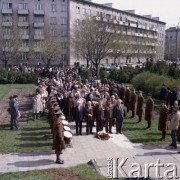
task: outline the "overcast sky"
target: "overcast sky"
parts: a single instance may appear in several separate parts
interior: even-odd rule
[[[160,17],[160,20],[167,23],[166,26],[166,28],[172,26],[177,26],[178,22],[180,22],[180,0],[92,0],[92,2],[99,3],[99,4],[106,3],[113,3],[113,8],[119,9],[122,10],[130,10],[134,9],[136,12],[136,14],[143,15],[148,15],[150,14],[154,16],[155,17]]]

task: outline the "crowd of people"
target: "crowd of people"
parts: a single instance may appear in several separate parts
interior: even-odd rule
[[[76,127],[76,136],[81,135],[84,133],[87,135],[97,133],[100,131],[104,131],[110,134],[112,133],[112,127],[115,126],[116,132],[118,134],[122,134],[124,120],[130,113],[133,120],[137,114],[138,118],[138,121],[134,123],[141,123],[143,118],[147,121],[147,125],[146,129],[151,129],[154,111],[154,102],[151,93],[148,93],[146,102],[144,98],[142,91],[138,91],[138,95],[134,87],[131,91],[130,87],[120,84],[108,79],[100,80],[96,78],[96,76],[90,78],[90,80],[84,80],[79,76],[77,67],[69,68],[71,67],[61,68],[44,68],[40,70],[35,95],[33,98],[33,116],[34,120],[39,118],[41,113],[47,109],[48,109],[48,121],[54,138],[53,149],[56,149],[57,158],[56,162],[61,164],[64,163],[60,158],[60,154],[65,147],[65,138],[63,132],[66,128],[68,122],[75,121]],[[171,92],[167,102],[166,92],[165,94],[165,87],[164,84],[160,91],[161,105],[159,116],[159,126],[157,127],[162,133],[161,141],[165,140],[168,127],[171,131],[172,142],[170,146],[177,149],[177,136],[180,135],[180,114],[179,110],[180,94],[180,89],[179,87],[175,99],[173,93]],[[86,123],[86,131],[87,132],[82,132],[82,122]],[[97,127],[94,133],[93,131],[93,127]],[[67,122],[63,122],[66,118]]]

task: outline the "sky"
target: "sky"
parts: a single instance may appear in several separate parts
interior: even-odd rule
[[[130,10],[134,9],[136,14],[141,15],[151,15],[154,17],[160,17],[160,21],[166,22],[166,28],[173,26],[177,26],[178,22],[180,22],[180,0],[92,0],[92,2],[99,3],[99,4],[108,3],[113,3],[113,8],[119,9],[122,10]]]

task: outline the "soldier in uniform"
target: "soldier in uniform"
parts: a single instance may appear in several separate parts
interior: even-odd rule
[[[64,160],[61,160],[60,158],[60,154],[62,154],[62,150],[64,150],[66,146],[65,145],[64,137],[64,133],[62,121],[61,122],[60,116],[62,113],[63,112],[60,111],[56,112],[57,119],[55,121],[53,127],[53,145],[52,149],[55,150],[56,158],[56,163],[59,164],[64,164]]]
[[[105,110],[104,114],[105,118],[105,124],[106,132],[112,133],[112,127],[113,113],[113,104],[112,106],[111,101],[112,100],[108,99],[105,106]]]
[[[169,111],[166,104],[166,101],[162,101],[161,104],[160,114],[159,119],[158,130],[161,131],[162,131],[162,137],[159,139],[162,141],[164,141],[166,136],[166,133],[168,129],[168,123],[167,125],[168,121],[168,113]]]
[[[153,117],[154,103],[153,98],[152,100],[152,96],[149,92],[147,102],[146,101],[145,115],[145,119],[148,123],[148,125],[146,129],[152,128],[151,127],[151,122]]]
[[[125,89],[124,84],[121,84],[121,89],[120,87],[119,95],[120,99],[124,102],[125,93]]]
[[[134,118],[135,116],[136,109],[137,103],[137,97],[134,87],[133,89],[130,100],[130,110],[132,111],[132,115],[131,118]]]
[[[144,97],[142,95],[142,91],[139,92],[137,107],[136,114],[137,115],[139,120],[138,121],[139,124],[142,120],[142,118],[144,111]]]
[[[126,86],[125,95],[124,101],[124,105],[127,109],[127,114],[129,112],[129,108],[130,102],[131,93],[129,88],[130,87]]]

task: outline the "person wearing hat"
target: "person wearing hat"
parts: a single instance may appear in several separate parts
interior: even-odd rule
[[[138,117],[138,122],[139,124],[142,120],[142,118],[144,111],[144,97],[142,95],[142,91],[139,91],[139,94],[137,103],[137,107],[136,114]]]
[[[134,118],[135,117],[135,113],[137,104],[137,97],[135,89],[133,88],[131,96],[129,106],[131,107],[129,107],[132,112],[132,114],[131,118]]]
[[[120,99],[124,102],[125,93],[126,89],[125,90],[124,84],[121,84],[120,91],[119,90],[119,95]]]
[[[58,111],[54,114],[56,115],[56,119],[53,126],[53,144],[52,149],[55,150],[56,158],[56,163],[59,164],[64,164],[64,160],[61,160],[60,158],[60,154],[62,154],[62,150],[64,150],[66,146],[65,147],[64,135],[64,131],[62,122],[60,118],[60,117],[62,113],[61,111]]]
[[[154,105],[154,101],[153,101],[151,93],[148,93],[147,98],[146,106],[145,111],[145,119],[148,123],[148,127],[147,125],[146,129],[150,129],[151,127],[151,123],[153,116]]]
[[[168,116],[169,118],[168,113],[169,111],[167,105],[166,106],[166,101],[162,101],[161,104],[160,115],[159,117],[158,130],[162,132],[162,138],[161,136],[160,141],[165,141],[166,135],[166,133],[168,129]]]
[[[125,94],[124,101],[124,106],[125,106],[127,110],[127,114],[129,112],[130,100],[131,94],[130,90],[128,86],[126,86]]]
[[[19,130],[18,119],[18,118],[20,115],[18,107],[18,102],[17,100],[18,96],[16,95],[14,95],[9,103],[10,109],[9,111],[11,115],[11,129],[12,131],[15,127],[16,130]]]
[[[170,124],[169,129],[171,130],[171,134],[172,144],[171,142],[170,146],[176,149],[177,148],[177,144],[176,139],[177,133],[180,123],[180,114],[178,105],[174,104],[176,105],[173,106],[172,115],[170,117]],[[176,103],[178,104],[178,102]]]

